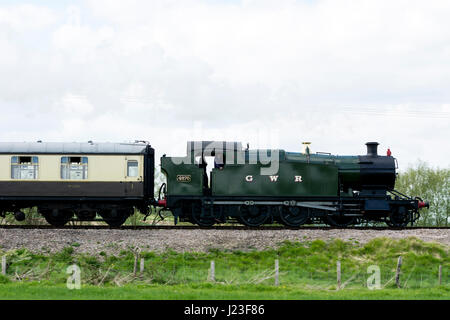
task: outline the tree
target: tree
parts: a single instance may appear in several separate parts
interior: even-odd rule
[[[448,226],[450,223],[450,208],[449,204],[450,192],[450,169],[446,168],[443,169],[430,167],[427,163],[420,160],[415,166],[409,168],[404,172],[399,174],[396,184],[396,190],[413,197],[417,196],[430,203],[430,209],[420,209],[421,218],[415,223],[420,226]]]

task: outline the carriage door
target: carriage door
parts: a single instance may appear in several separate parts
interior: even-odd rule
[[[138,157],[125,157],[125,175],[124,192],[126,196],[134,196],[141,195],[142,189],[142,177],[140,173],[140,168],[141,164]]]

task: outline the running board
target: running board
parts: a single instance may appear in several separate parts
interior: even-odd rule
[[[334,207],[330,207],[321,205],[319,205],[309,202],[299,202],[295,205],[297,206],[309,208],[319,209],[324,210],[332,211],[336,211],[338,210]]]
[[[292,206],[296,206],[317,209],[331,211],[337,211],[336,207],[330,207],[336,204],[332,202],[307,202],[285,201],[206,201],[203,203],[207,204],[228,205],[246,205],[250,206],[255,205],[277,205]]]

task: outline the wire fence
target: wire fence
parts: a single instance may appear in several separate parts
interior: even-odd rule
[[[335,265],[326,270],[308,271],[291,270],[283,266],[283,260],[277,259],[273,260],[273,268],[269,268],[256,264],[251,265],[247,270],[238,270],[225,264],[218,264],[216,260],[198,262],[194,265],[187,263],[167,268],[159,269],[151,260],[140,256],[141,250],[137,248],[134,252],[134,260],[128,270],[113,264],[108,266],[99,266],[91,261],[91,265],[84,263],[80,265],[52,265],[50,260],[45,267],[38,270],[31,260],[24,264],[23,260],[13,259],[10,262],[5,254],[1,259],[1,275],[15,281],[38,281],[51,279],[55,281],[71,281],[79,275],[79,283],[102,286],[106,283],[119,286],[134,282],[164,284],[183,284],[202,283],[247,285],[292,286],[301,286],[307,289],[328,290],[341,290],[351,288],[367,288],[371,290],[390,288],[408,289],[425,288],[432,288],[449,285],[447,272],[449,266],[440,264],[426,272],[417,272],[414,267],[405,272],[403,268],[405,261],[400,255],[396,264],[389,267],[374,265],[370,265],[354,269],[350,271],[345,269],[341,261],[337,260]],[[58,276],[54,276],[55,272]]]

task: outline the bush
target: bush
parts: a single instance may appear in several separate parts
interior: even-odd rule
[[[415,223],[420,226],[448,226],[450,223],[450,169],[431,168],[426,162],[420,162],[413,167],[409,167],[406,171],[399,174],[396,184],[396,189],[405,194],[413,197],[418,196],[430,203],[430,209],[424,209],[420,210],[421,218]]]
[[[2,274],[0,274],[0,284],[5,284],[11,282],[9,278]]]

